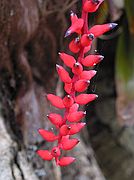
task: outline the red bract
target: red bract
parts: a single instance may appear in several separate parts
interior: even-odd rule
[[[108,23],[110,24],[97,25],[93,26],[89,31],[89,35],[91,33],[96,37],[100,36],[109,31],[115,28],[117,25],[116,23]]]
[[[59,157],[61,153],[60,150],[60,148],[58,147],[53,147],[51,151],[52,156],[55,157]]]
[[[47,150],[37,150],[36,152],[43,160],[47,160],[48,161],[52,160],[53,156],[52,156],[51,152],[50,152]]]
[[[69,134],[70,128],[71,128],[70,125],[65,125],[67,124],[63,125],[60,129],[60,134],[61,136],[65,136]]]
[[[72,83],[65,83],[64,88],[64,89],[69,95],[71,93],[72,89]]]
[[[71,79],[68,72],[61,66],[60,65],[56,65],[56,68],[59,76],[61,80],[65,83],[71,83],[72,80]]]
[[[48,100],[50,101],[52,105],[56,107],[61,109],[64,108],[65,108],[65,107],[62,100],[59,96],[56,96],[52,94],[48,94],[47,97]]]
[[[77,139],[69,139],[69,138],[68,134],[67,136],[63,136],[62,140],[61,141],[62,149],[65,150],[70,150],[74,148],[79,142],[79,140]]]
[[[76,112],[78,110],[79,106],[77,103],[75,103],[70,107],[69,112],[70,113]]]
[[[84,105],[94,100],[99,96],[95,94],[81,94],[75,97],[75,102],[81,105]]]
[[[76,38],[69,43],[69,47],[70,51],[72,51],[74,53],[78,53],[79,52],[81,47],[80,42],[79,36],[78,38]]]
[[[70,122],[79,122],[86,114],[86,112],[81,111],[77,111],[75,112],[69,113],[67,117],[67,120]]]
[[[84,50],[84,54],[90,51],[92,43],[90,45],[85,47]]]
[[[74,24],[78,19],[77,15],[72,11],[71,10],[70,16],[71,20],[71,24]]]
[[[83,60],[82,58],[82,64],[87,67],[93,67],[94,66],[103,60],[104,56],[98,55],[90,55],[86,56]]]
[[[91,70],[89,71],[83,71],[80,75],[79,77],[80,79],[89,80],[95,76],[97,72],[95,70]]]
[[[70,126],[69,135],[73,135],[79,132],[80,132],[80,130],[84,127],[86,123],[78,123],[74,124],[70,124]]]
[[[58,139],[58,135],[57,137],[53,132],[47,130],[41,129],[38,130],[41,136],[47,141],[52,142]]]
[[[82,36],[80,41],[82,46],[85,47],[91,46],[92,42],[94,38],[94,34],[90,33],[89,34],[85,34]]]
[[[90,82],[89,80],[79,80],[74,84],[75,90],[75,91],[80,92],[86,91],[85,90],[89,87],[87,86],[91,83]]]
[[[84,20],[82,18],[78,18],[76,14],[72,13],[71,14],[71,21],[72,23],[70,28],[66,31],[65,36],[66,37],[75,32],[76,33],[81,34],[81,30],[82,30],[84,24]]]
[[[62,166],[66,166],[69,165],[75,161],[75,158],[71,157],[62,157],[59,161],[58,165]]]
[[[83,9],[85,10],[83,11],[90,12],[91,13],[96,11],[99,7],[100,5],[104,0],[87,0],[84,5]]]
[[[81,74],[83,70],[83,66],[78,62],[74,64],[72,68],[72,72],[77,75]]]
[[[74,99],[69,95],[65,96],[63,99],[63,103],[66,108],[68,108],[72,106],[74,102]]]
[[[38,150],[37,153],[42,159],[50,161],[50,160],[54,159],[57,165],[62,166],[66,166],[70,164],[76,160],[72,157],[61,157],[63,150],[70,150],[74,148],[79,142],[77,138],[72,139],[71,136],[79,133],[86,123],[80,122],[85,116],[86,112],[78,110],[80,105],[85,105],[99,97],[95,94],[85,94],[87,93],[79,94],[87,89],[91,79],[95,76],[96,72],[95,70],[88,70],[84,67],[92,67],[99,63],[104,57],[100,55],[90,55],[89,51],[91,48],[93,40],[99,36],[110,30],[114,28],[118,24],[112,23],[101,25],[96,25],[88,29],[88,12],[95,12],[103,1],[104,0],[82,0],[83,9],[82,10],[82,15],[79,19],[75,13],[71,12],[71,25],[67,31],[65,37],[69,36],[70,34],[75,33],[74,38],[76,34],[76,38],[72,39],[70,43],[69,42],[69,47],[70,51],[74,53],[78,53],[75,58],[73,55],[66,54],[65,52],[59,53],[60,58],[63,62],[65,66],[71,68],[71,78],[67,71],[61,65],[56,65],[56,67],[59,77],[63,83],[64,89],[67,94],[64,98],[51,94],[47,94],[47,98],[52,105],[60,109],[64,109],[65,110],[61,113],[62,115],[55,113],[51,113],[47,116],[51,123],[54,125],[58,132],[55,134],[51,131],[40,129],[39,130],[40,135],[47,141],[57,143],[52,149],[51,151],[45,150]],[[86,56],[87,51],[88,55]]]
[[[75,58],[72,56],[65,53],[59,53],[60,57],[66,66],[70,67],[71,69],[73,66],[76,62]]]
[[[47,115],[48,118],[52,123],[53,124],[57,127],[59,127],[63,124],[63,120],[61,115],[54,113],[49,113],[51,114]]]
[[[60,129],[60,135],[63,136],[69,135],[73,135],[79,132],[85,125],[85,123],[77,123],[77,124],[63,125]]]

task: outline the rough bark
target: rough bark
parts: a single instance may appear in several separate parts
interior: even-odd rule
[[[3,180],[5,179],[10,180],[21,180],[25,179],[26,180],[38,180],[37,176],[35,174],[31,165],[27,160],[27,156],[24,150],[20,149],[17,143],[11,139],[10,135],[5,126],[4,120],[0,115],[0,146],[1,144],[0,153],[0,179]]]

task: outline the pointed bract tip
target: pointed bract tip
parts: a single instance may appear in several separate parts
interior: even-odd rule
[[[58,51],[58,55],[61,55],[60,51],[59,53]]]
[[[111,30],[112,29],[113,29],[119,24],[115,23],[110,23],[109,25]]]
[[[86,111],[85,110],[83,114],[86,115]]]
[[[75,39],[75,43],[81,42],[80,41],[80,37],[76,37]]]
[[[100,55],[100,60],[102,61],[104,58],[104,56]]]
[[[76,159],[77,158],[72,158],[72,162],[74,162]]]
[[[90,84],[90,80],[85,81],[89,84]]]
[[[98,0],[93,0],[93,3],[98,4],[101,2]]]
[[[75,14],[71,9],[70,14],[70,16],[74,16]]]
[[[39,134],[42,130],[40,127],[38,130]]]
[[[96,98],[98,98],[98,95],[96,95]]]
[[[42,128],[38,128],[40,129],[37,129],[37,132],[39,132],[39,130]]]
[[[61,66],[57,64],[56,63],[56,68],[59,68]]]
[[[71,128],[71,126],[68,125],[67,128],[69,131]]]
[[[69,95],[67,95],[67,98],[71,98],[71,96]]]
[[[82,123],[83,127],[87,124],[86,123]]]
[[[48,117],[49,117],[48,113],[47,116]]]
[[[92,41],[95,37],[94,34],[91,33],[86,36]]]
[[[64,37],[66,38],[67,37],[71,34],[71,30],[68,29],[66,32]]]
[[[80,64],[77,62],[73,65],[76,67],[79,67]]]
[[[93,70],[94,75],[96,75],[97,71],[95,70]]]

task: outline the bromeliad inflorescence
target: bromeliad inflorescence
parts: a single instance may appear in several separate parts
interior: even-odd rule
[[[52,142],[57,141],[57,145],[50,150],[38,150],[37,153],[42,159],[50,161],[50,160],[55,159],[57,165],[66,166],[70,164],[75,161],[75,157],[65,156],[65,157],[61,155],[63,150],[70,150],[74,148],[80,141],[76,138],[71,138],[71,136],[78,133],[85,125],[85,123],[79,121],[86,115],[86,112],[78,110],[80,105],[85,105],[99,97],[95,94],[89,94],[83,93],[88,87],[90,83],[90,79],[94,77],[97,71],[93,70],[84,70],[85,67],[93,67],[100,62],[104,58],[102,55],[98,55],[91,54],[86,56],[86,54],[91,48],[92,43],[94,39],[108,31],[114,28],[118,24],[112,23],[100,25],[96,25],[88,29],[88,14],[96,11],[99,7],[103,0],[82,0],[82,13],[81,18],[78,18],[76,14],[72,12],[70,16],[71,18],[71,25],[64,35],[67,37],[74,33],[78,35],[69,43],[69,48],[71,52],[79,54],[77,60],[72,56],[68,54],[64,53],[59,53],[60,58],[66,66],[70,68],[73,74],[72,78],[65,68],[59,65],[56,65],[56,69],[61,80],[64,84],[64,89],[67,94],[64,98],[62,98],[53,94],[48,94],[47,98],[52,105],[60,109],[64,109],[64,118],[59,114],[55,113],[51,113],[47,115],[48,118],[52,124],[56,126],[57,132],[57,136],[51,131],[40,129],[39,130],[40,135],[47,141]]]

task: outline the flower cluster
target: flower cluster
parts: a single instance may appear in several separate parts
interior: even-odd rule
[[[98,63],[104,58],[102,55],[98,55],[92,54],[86,56],[86,53],[90,50],[93,40],[99,36],[110,30],[114,28],[118,24],[112,23],[100,25],[96,25],[88,29],[88,13],[95,12],[103,1],[104,0],[82,0],[82,15],[79,19],[76,14],[72,12],[70,16],[71,18],[71,25],[65,34],[65,37],[69,36],[74,33],[78,36],[72,40],[69,45],[70,51],[74,53],[78,53],[78,57],[77,60],[72,56],[63,52],[58,54],[60,58],[67,67],[71,69],[73,76],[72,78],[66,69],[59,65],[56,65],[56,69],[60,79],[64,84],[64,89],[67,94],[64,98],[62,98],[53,94],[48,94],[47,98],[52,105],[60,109],[64,109],[64,118],[59,114],[55,113],[51,113],[47,115],[48,118],[52,124],[56,127],[57,131],[57,135],[50,131],[42,129],[38,129],[40,134],[46,141],[52,142],[57,141],[57,145],[50,150],[38,150],[37,153],[42,159],[50,161],[50,160],[55,159],[57,165],[62,166],[66,166],[74,162],[75,158],[68,156],[62,156],[61,154],[63,150],[70,150],[74,148],[80,141],[76,138],[71,138],[71,136],[79,132],[85,125],[85,123],[79,121],[86,115],[86,111],[80,111],[79,108],[80,105],[85,105],[99,97],[95,94],[89,94],[83,93],[88,87],[90,83],[90,79],[94,77],[97,71],[93,70],[86,70],[85,67],[94,67]]]

